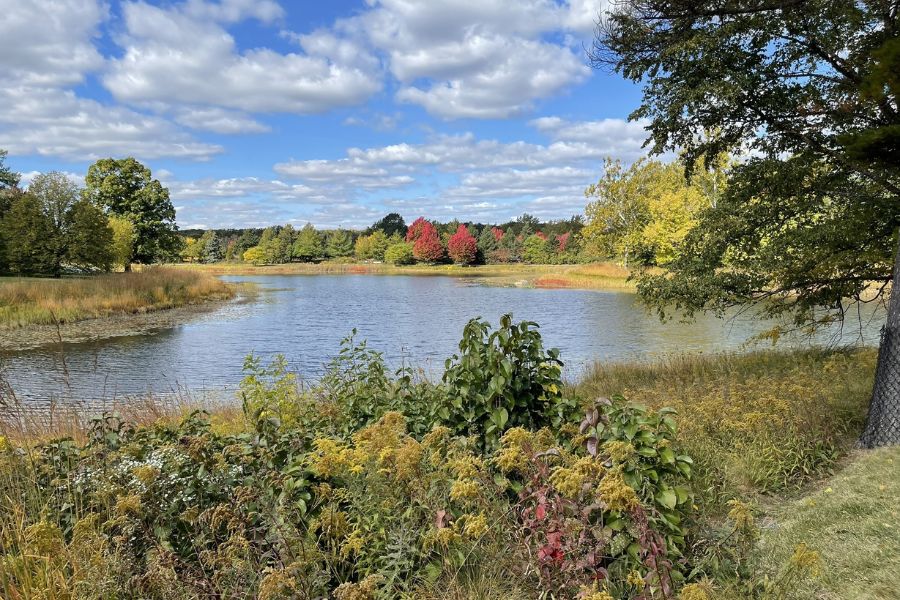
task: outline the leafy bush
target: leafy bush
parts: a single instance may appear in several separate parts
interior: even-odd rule
[[[689,486],[691,458],[676,451],[674,422],[670,412],[653,413],[618,398],[603,401],[588,412],[577,432],[557,445],[551,436],[516,428],[506,431],[494,463],[519,483],[520,512],[527,544],[541,576],[542,587],[568,598],[599,580],[608,581],[607,589],[617,597],[669,597],[681,575],[677,565],[683,561],[692,493]]]
[[[545,350],[536,322],[513,324],[511,315],[501,316],[499,329],[492,332],[489,325],[480,319],[473,319],[465,326],[458,354],[447,360],[443,381],[451,391],[451,409],[443,414],[444,422],[455,434],[475,436],[486,449],[496,448],[503,430],[515,426],[535,429],[551,424],[553,414],[562,399],[561,361],[557,349]]]
[[[388,247],[385,253],[384,258],[385,262],[395,265],[407,265],[412,264],[416,261],[413,252],[413,244],[406,242],[399,242]]]

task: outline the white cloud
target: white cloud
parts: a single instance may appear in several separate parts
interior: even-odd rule
[[[203,108],[196,108],[185,107],[176,110],[174,118],[176,122],[190,128],[224,134],[261,133],[270,131],[269,127],[242,113],[213,107]]]
[[[248,16],[242,9],[253,5],[247,2],[234,2],[228,10],[212,7],[199,1],[166,9],[139,2],[126,3],[123,8],[125,31],[118,41],[124,48],[124,56],[111,61],[109,70],[103,79],[105,85],[117,99],[127,102],[205,105],[254,112],[320,113],[337,107],[360,104],[381,88],[380,76],[362,50],[349,41],[323,31],[298,37],[305,53],[279,53],[267,48],[256,48],[240,52],[234,39],[215,18],[220,12],[233,21]],[[200,18],[203,12],[209,13],[208,18]]]
[[[12,154],[36,154],[81,161],[92,160],[113,155],[130,155],[144,159],[170,157],[205,160],[222,151],[221,146],[199,142],[180,131],[167,120],[142,114],[122,107],[104,105],[96,101],[77,97],[73,91],[50,88],[17,87],[0,87],[0,133],[5,140],[4,144]]]
[[[259,223],[277,204],[279,217],[261,224],[285,222],[285,214],[298,221],[311,220],[320,226],[367,226],[377,217],[395,209],[411,219],[423,214],[433,218],[501,222],[527,211],[543,218],[555,218],[583,212],[585,187],[600,175],[603,157],[610,156],[630,162],[642,154],[641,143],[646,133],[643,124],[630,124],[617,119],[577,122],[550,117],[533,121],[532,125],[551,139],[548,144],[480,139],[473,134],[435,135],[421,144],[403,143],[367,148],[349,148],[344,157],[328,160],[294,160],[275,164],[274,171],[291,182],[252,178],[174,182],[172,195],[182,201],[186,220],[220,224]],[[216,214],[203,200],[230,198],[231,212]],[[255,203],[263,213],[242,215],[251,221],[229,221],[238,210],[250,211]]]
[[[582,28],[580,18],[574,18],[573,13],[589,9],[579,3],[575,6],[561,5],[551,0],[525,0],[512,6],[504,0],[419,0],[369,0],[371,9],[356,17],[338,22],[333,30],[343,35],[366,40],[384,56],[389,70],[402,83],[396,94],[397,101],[420,105],[432,114],[445,118],[507,118],[531,109],[537,100],[548,97],[587,78],[590,72],[584,60],[580,43],[570,36],[560,43],[560,34],[572,30],[578,34]]]
[[[99,69],[103,64],[103,58],[93,45],[93,39],[101,22],[107,18],[107,8],[105,3],[95,0],[0,0],[0,62],[3,66],[5,82],[20,85],[55,86],[81,83],[86,73]]]

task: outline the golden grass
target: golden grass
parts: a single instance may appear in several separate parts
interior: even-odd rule
[[[160,267],[133,273],[118,273],[82,278],[50,279],[30,279],[18,278],[0,279],[0,329],[14,329],[31,325],[61,324],[116,315],[138,314],[208,301],[228,299],[234,295],[234,289],[211,274]]]
[[[861,429],[872,387],[876,354],[874,349],[832,351],[814,349],[794,351],[765,351],[736,355],[681,355],[646,363],[596,364],[576,387],[588,398],[621,394],[631,401],[655,408],[667,406],[678,410],[679,439],[699,466],[698,475],[708,479],[699,486],[710,491],[706,504],[720,510],[731,497],[791,490],[827,473],[851,447]]]
[[[613,263],[598,263],[582,265],[542,265],[506,264],[467,266],[451,265],[421,265],[397,266],[381,263],[362,263],[328,261],[320,263],[296,263],[262,266],[238,263],[192,264],[171,265],[172,268],[218,274],[243,275],[316,275],[320,274],[375,275],[442,276],[477,278],[488,284],[527,287],[537,287],[587,289],[633,289],[635,285],[627,280],[630,273],[627,269]]]

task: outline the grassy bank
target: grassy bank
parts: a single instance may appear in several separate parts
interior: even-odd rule
[[[452,364],[445,384],[430,383],[413,371],[397,379],[385,374],[379,357],[365,348],[348,346],[319,385],[302,388],[281,363],[248,362],[242,389],[243,409],[188,415],[191,405],[137,405],[125,421],[112,417],[87,423],[70,440],[27,440],[9,425],[0,449],[0,596],[21,598],[110,597],[126,589],[147,598],[332,598],[343,600],[386,598],[570,598],[608,600],[663,598],[662,587],[672,586],[668,597],[684,600],[818,598],[851,600],[896,598],[890,585],[898,550],[890,537],[896,534],[897,452],[851,453],[870,391],[875,357],[871,350],[773,352],[674,358],[650,363],[599,365],[577,385],[562,389],[544,355],[533,372],[506,372],[501,389],[515,389],[514,397],[556,397],[530,430],[521,419],[526,411],[481,414],[471,399],[499,385],[487,371],[492,351],[474,336],[464,338],[469,358]],[[526,334],[508,329],[507,343],[530,347]],[[504,423],[507,433],[497,440],[490,424]],[[666,538],[664,560],[651,548]],[[590,402],[598,396],[614,396],[612,404]],[[687,580],[666,578],[670,567]],[[587,431],[580,418],[588,407]]]
[[[452,265],[421,265],[399,266],[377,263],[357,263],[323,262],[319,263],[298,263],[259,266],[241,263],[189,264],[171,265],[175,268],[217,274],[246,275],[287,274],[306,275],[329,274],[434,276],[445,276],[475,278],[493,285],[551,288],[599,289],[633,289],[633,284],[627,281],[629,271],[612,263],[600,263],[581,265],[524,265],[520,264],[464,266]]]
[[[83,278],[43,279],[10,278],[0,279],[0,329],[16,329],[34,325],[68,324],[85,320],[122,315],[132,315],[231,298],[235,294],[233,289],[211,274],[167,268],[154,268],[132,273],[116,273]]]

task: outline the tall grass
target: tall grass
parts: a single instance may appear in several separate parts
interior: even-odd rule
[[[872,386],[876,353],[873,349],[837,350],[811,349],[790,351],[765,351],[734,355],[680,355],[645,363],[596,364],[578,385],[579,392],[588,397],[622,394],[630,400],[656,408],[667,406],[678,410],[679,439],[698,464],[698,474],[707,479],[700,486],[709,492],[706,505],[722,510],[731,497],[791,490],[827,473],[850,450],[862,427]]]
[[[31,325],[66,323],[114,315],[143,313],[214,300],[226,299],[233,296],[234,290],[211,274],[159,267],[132,273],[120,273],[69,279],[26,279],[22,278],[0,279],[0,329],[14,329]]]

